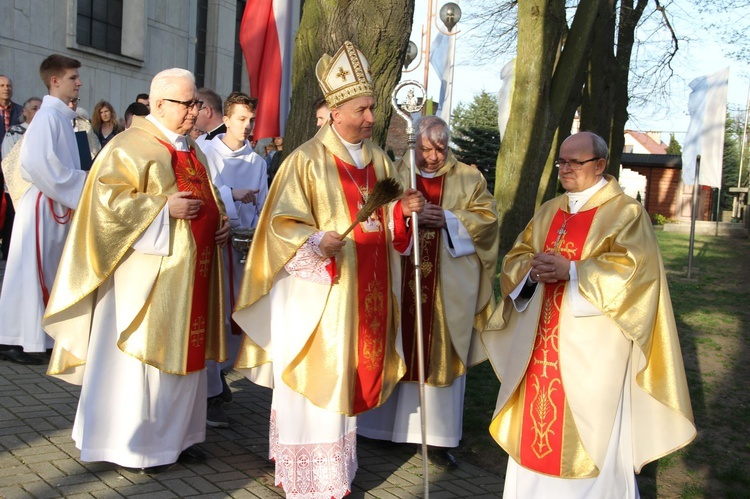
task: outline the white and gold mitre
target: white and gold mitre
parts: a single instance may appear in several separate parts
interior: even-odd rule
[[[328,53],[323,55],[316,65],[316,75],[328,105],[332,109],[356,97],[373,96],[374,92],[369,64],[360,50],[347,40],[332,58]]]

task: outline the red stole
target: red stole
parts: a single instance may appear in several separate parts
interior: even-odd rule
[[[544,284],[544,296],[533,350],[523,381],[524,404],[520,448],[520,464],[529,469],[552,476],[560,476],[561,472],[564,438],[566,398],[561,376],[559,352],[559,315],[567,281]],[[572,214],[559,210],[554,217],[548,232],[544,247],[545,252],[557,252],[572,261],[578,261],[597,208]]]
[[[190,313],[190,333],[187,342],[187,353],[186,372],[198,371],[205,367],[206,330],[208,319],[208,302],[212,265],[216,248],[214,237],[220,221],[220,214],[212,193],[211,181],[204,166],[199,162],[193,147],[189,152],[178,151],[169,143],[159,140],[163,145],[168,148],[172,156],[172,165],[179,191],[192,191],[192,199],[199,199],[203,202],[196,217],[189,222],[196,247],[196,261],[193,266],[195,270],[192,301]]]
[[[421,282],[422,332],[423,336],[425,371],[425,379],[430,371],[430,364],[432,344],[432,334],[433,314],[439,276],[439,254],[441,238],[441,230],[419,227],[419,246],[421,267],[422,271]],[[403,345],[407,371],[401,381],[419,381],[417,356],[415,276],[414,262],[413,257],[402,257],[405,263],[402,284],[402,331]],[[417,176],[417,188],[424,196],[427,202],[440,206],[443,186],[445,175],[432,178]]]
[[[376,211],[369,219],[356,225],[352,232],[356,258],[357,276],[350,276],[356,284],[357,328],[357,357],[354,391],[353,413],[359,413],[376,406],[380,403],[388,328],[390,323],[389,310],[389,296],[390,292],[388,258],[385,233],[386,225],[382,207]],[[363,204],[363,196],[367,196],[377,180],[372,162],[361,170],[334,156],[352,223]]]

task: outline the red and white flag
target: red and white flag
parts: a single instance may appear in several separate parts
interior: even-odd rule
[[[289,112],[291,95],[291,69],[294,37],[298,28],[301,11],[300,0],[248,0],[242,18],[239,38],[248,70],[251,96],[258,99],[258,104],[254,134],[254,139],[281,136],[284,130]]]

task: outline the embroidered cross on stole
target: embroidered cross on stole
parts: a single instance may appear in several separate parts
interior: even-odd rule
[[[208,305],[211,275],[216,248],[214,237],[220,221],[220,214],[212,192],[211,184],[205,168],[198,160],[194,149],[192,147],[189,152],[176,150],[170,143],[159,141],[170,151],[172,158],[172,165],[179,191],[189,191],[193,193],[191,199],[199,199],[203,202],[196,218],[189,221],[195,245],[195,261],[191,263],[194,271],[192,304],[190,312],[190,332],[185,340],[187,344],[187,353],[186,372],[198,371],[205,367],[206,329],[208,321]]]
[[[387,343],[387,330],[392,319],[388,305],[390,293],[388,255],[385,233],[385,218],[381,207],[366,221],[356,225],[349,237],[353,238],[356,257],[357,332],[358,345],[353,412],[358,413],[377,406],[380,401]],[[377,180],[372,162],[362,169],[349,164],[334,156],[350,219],[353,223],[357,213],[363,204],[363,197],[369,196],[369,192],[361,192],[367,185],[374,186]]]
[[[519,448],[521,465],[537,472],[552,476],[570,476],[573,467],[577,477],[596,474],[595,466],[583,447],[573,420],[567,405],[561,373],[559,349],[559,316],[568,281],[544,284],[543,301],[533,349],[526,373],[519,388],[523,410]],[[556,251],[572,261],[579,261],[596,209],[576,213],[575,217],[559,209],[553,219],[546,238],[544,252]]]

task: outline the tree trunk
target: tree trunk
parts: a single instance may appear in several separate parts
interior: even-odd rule
[[[538,190],[545,166],[552,156],[551,147],[562,116],[573,92],[580,92],[580,88],[575,88],[576,76],[587,56],[592,32],[600,0],[581,0],[562,50],[562,37],[566,27],[565,0],[518,0],[518,43],[515,84],[510,117],[497,161],[495,191],[500,219],[501,248],[509,248],[531,218],[538,203]]]
[[[607,172],[618,177],[624,143],[624,128],[628,118],[629,90],[628,92],[630,63],[635,39],[635,31],[638,24],[648,3],[648,0],[639,0],[633,9],[633,0],[623,0],[620,6],[620,20],[618,33],[616,62],[613,85],[614,91],[614,106],[610,134],[610,157]]]
[[[390,94],[399,80],[411,30],[415,0],[306,0],[295,42],[293,61],[291,108],[285,132],[285,151],[291,151],[316,134],[315,113],[312,107],[315,100],[323,96],[315,74],[315,66],[324,52],[332,56],[347,39],[355,44],[367,58],[371,69],[377,102],[373,140],[382,146],[385,142],[386,134],[391,115]]]

